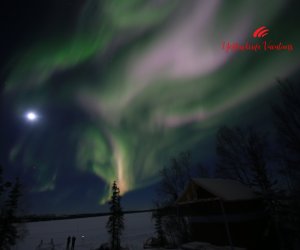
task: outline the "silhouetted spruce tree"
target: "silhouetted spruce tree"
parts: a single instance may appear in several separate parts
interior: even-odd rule
[[[163,220],[162,215],[160,211],[157,206],[157,209],[152,213],[152,217],[154,220],[154,226],[156,234],[156,236],[160,246],[164,247],[166,243],[166,239],[165,234],[163,228]]]
[[[112,250],[117,250],[121,249],[121,244],[120,240],[121,238],[122,232],[124,229],[124,222],[123,213],[121,205],[121,200],[120,191],[117,185],[116,181],[113,182],[111,200],[109,201],[111,214],[109,217],[106,227],[111,238],[110,241],[110,246]]]
[[[0,199],[1,203],[0,226],[0,243],[1,249],[5,250],[9,250],[13,246],[15,245],[17,241],[21,236],[19,231],[16,225],[15,226],[16,217],[19,205],[19,200],[21,196],[21,185],[18,178],[16,180],[13,186],[11,186],[11,183],[7,182],[4,183],[2,173],[2,168],[0,165]]]

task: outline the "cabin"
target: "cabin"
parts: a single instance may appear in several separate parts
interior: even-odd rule
[[[268,223],[268,219],[262,201],[251,189],[237,181],[228,179],[210,178],[197,178],[190,181],[181,195],[176,202],[175,207],[178,215],[186,217],[189,222],[190,226],[192,241],[208,242],[212,244],[223,246],[233,246],[244,247],[248,249],[258,249],[258,244],[261,244],[263,236],[265,233]]]

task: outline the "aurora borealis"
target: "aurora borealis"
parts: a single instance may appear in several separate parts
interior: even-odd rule
[[[47,20],[31,38],[26,40],[25,45],[14,51],[6,64],[10,71],[4,82],[2,97],[16,126],[21,127],[9,143],[3,139],[1,147],[7,149],[7,155],[1,155],[1,160],[27,178],[31,193],[50,196],[48,203],[60,204],[60,200],[69,200],[81,189],[85,201],[97,195],[97,202],[103,203],[107,199],[109,186],[114,180],[118,180],[122,194],[156,184],[159,172],[169,157],[181,151],[204,147],[212,139],[217,128],[226,123],[234,123],[253,104],[258,96],[265,95],[274,88],[277,78],[286,78],[299,71],[300,45],[299,22],[296,11],[297,1],[286,1],[282,0],[266,1],[176,0],[105,0],[69,1],[56,1],[58,5],[47,12]],[[226,51],[222,48],[222,42],[256,43],[265,40],[272,43],[292,43],[295,49],[291,51]],[[26,124],[22,118],[27,110],[36,110],[40,118],[33,124]],[[253,31],[264,24],[271,30],[264,39],[252,37]],[[247,115],[247,120],[254,119],[260,113],[252,112]],[[4,121],[4,133],[9,124]]]

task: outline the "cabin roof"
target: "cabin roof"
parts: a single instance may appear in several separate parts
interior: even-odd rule
[[[187,186],[182,194],[177,201],[179,204],[183,201],[187,202],[190,201],[195,201],[194,199],[189,201],[187,193],[194,191],[190,190],[196,186],[201,188],[212,195],[214,198],[221,199],[225,201],[232,201],[247,200],[256,199],[257,197],[251,189],[239,182],[234,180],[217,178],[193,178]],[[200,196],[195,199],[198,201],[202,200]],[[204,198],[203,200],[208,200]]]
[[[219,198],[226,200],[243,200],[254,199],[257,197],[256,196],[252,190],[248,187],[237,181],[228,179],[212,178],[198,178],[192,180],[199,186],[205,189]]]

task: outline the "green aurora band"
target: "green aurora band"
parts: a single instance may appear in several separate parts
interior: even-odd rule
[[[89,0],[81,7],[73,26],[67,30],[56,28],[57,33],[41,37],[13,59],[14,67],[6,83],[5,92],[6,96],[14,96],[14,109],[21,114],[29,107],[40,109],[50,103],[63,107],[67,107],[83,115],[80,122],[70,119],[68,128],[63,129],[59,126],[48,129],[36,129],[25,134],[11,151],[10,161],[21,160],[25,168],[38,163],[38,171],[35,177],[35,191],[40,192],[55,189],[57,177],[60,173],[60,169],[68,161],[74,162],[78,171],[94,173],[109,185],[117,179],[123,193],[153,184],[158,180],[158,174],[166,158],[177,152],[195,147],[212,135],[217,127],[232,119],[232,111],[272,88],[276,77],[285,77],[297,70],[296,66],[300,56],[298,48],[293,51],[225,52],[221,47],[222,41],[241,42],[258,42],[252,36],[253,31],[264,24],[271,30],[266,38],[278,42],[299,44],[300,38],[296,25],[290,24],[287,32],[288,19],[280,10],[288,6],[289,1],[280,0],[270,1],[252,1],[190,1],[156,0],[149,1],[133,0]],[[56,137],[60,136],[64,142],[59,148],[69,148],[57,160]],[[100,202],[104,202],[109,194],[108,188],[101,196]],[[42,134],[46,139],[40,142]]]

